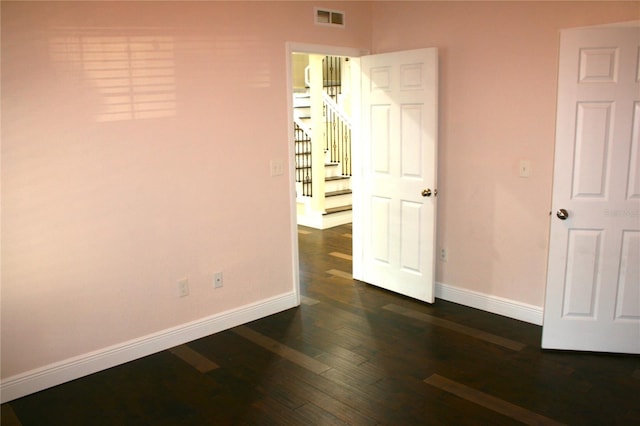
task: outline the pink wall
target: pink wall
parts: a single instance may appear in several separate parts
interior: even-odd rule
[[[553,150],[558,33],[560,28],[638,19],[638,3],[544,3],[336,2],[322,5],[347,12],[347,29],[334,30],[312,25],[313,2],[70,2],[1,2],[2,11],[2,379],[292,291],[289,177],[269,177],[269,160],[288,158],[285,41],[366,48],[379,52],[430,46],[441,48],[440,173],[439,245],[449,248],[449,262],[437,265],[439,282],[540,306],[544,295]],[[136,107],[154,108],[127,120],[121,94],[110,92],[106,80],[117,77],[105,72],[99,57],[117,60],[101,46],[89,63],[78,56],[77,46],[90,46],[98,39],[115,49],[124,46],[145,51],[156,72],[140,62],[143,81],[155,88],[155,96],[136,99]],[[530,179],[517,177],[518,160],[529,159],[534,167]],[[184,276],[190,279],[191,296],[178,299],[176,281]],[[212,291],[211,274],[224,271],[225,288]]]
[[[234,3],[214,2],[18,2],[2,2],[2,378],[8,377],[292,291],[291,209],[288,176],[270,177],[269,160],[288,161],[288,115],[286,95],[286,41],[370,48],[370,5],[364,3],[324,4],[346,12],[349,20],[347,29],[330,29],[313,25],[314,4],[303,2]],[[133,87],[113,81],[128,78],[109,68],[119,61],[127,61],[127,48],[136,57],[130,60],[139,97],[129,102],[119,90]],[[191,295],[179,299],[176,280],[188,276]],[[211,284],[213,271],[224,271],[224,287],[214,291]],[[128,113],[132,106],[145,112]]]
[[[640,2],[373,2],[373,49],[375,53],[433,46],[440,48],[440,79],[438,247],[447,247],[448,261],[438,263],[437,282],[542,307],[545,291],[554,142],[559,29],[640,19]],[[532,172],[529,178],[518,177],[519,160],[531,160]]]

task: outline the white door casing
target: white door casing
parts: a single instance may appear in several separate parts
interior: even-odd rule
[[[640,353],[640,41],[640,26],[628,28],[599,28],[568,30],[561,33],[558,91],[556,142],[549,258],[542,344],[542,348],[631,353]],[[563,208],[569,216],[563,220],[556,215]]]
[[[430,303],[434,301],[435,266],[434,262],[435,240],[437,156],[438,52],[436,48],[430,48],[365,56],[360,58],[361,85],[361,126],[359,194],[354,197],[354,213],[361,221],[353,220],[354,249],[353,264],[354,278],[380,287]],[[355,244],[356,235],[362,240],[362,244]]]

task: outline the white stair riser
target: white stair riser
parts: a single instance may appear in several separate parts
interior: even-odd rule
[[[298,117],[296,118],[303,117],[309,117],[311,113],[311,111],[310,107],[296,107],[294,110],[294,117]]]
[[[325,181],[325,192],[329,192],[348,189],[351,189],[350,184],[350,179],[341,179],[339,180],[335,180]]]
[[[329,165],[325,165],[325,176],[328,177],[341,176],[341,169],[340,164],[333,164]]]
[[[320,229],[325,229],[344,224],[352,222],[352,211],[348,211],[340,212],[322,216],[322,224]]]
[[[344,194],[342,195],[334,196],[330,196],[325,198],[325,209],[329,209],[331,208],[344,206],[352,204],[352,194]]]
[[[293,103],[293,107],[295,108],[302,107],[310,107],[311,105],[311,101],[309,97],[303,98],[305,97],[294,97]]]
[[[346,211],[337,213],[325,215],[306,215],[299,212],[298,219],[298,224],[317,229],[325,229],[352,222],[352,211]]]

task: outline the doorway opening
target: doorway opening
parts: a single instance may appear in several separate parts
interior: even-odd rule
[[[298,224],[317,229],[325,229],[352,222],[352,158],[354,151],[352,147],[353,134],[351,74],[349,57],[300,52],[293,52],[291,57],[293,136],[295,170],[294,174],[296,194],[296,212]]]
[[[353,115],[352,158],[353,211],[352,218],[352,274],[355,279],[431,303],[434,297],[435,262],[435,232],[437,147],[438,53],[436,47],[371,55],[365,55],[345,49],[315,49],[290,45],[288,51],[290,138],[294,141],[292,53],[310,53],[310,64],[315,54],[343,57],[348,57],[351,70],[352,111]],[[324,151],[321,144],[312,144],[311,150],[320,153],[312,156],[311,167],[317,171],[325,167]],[[299,294],[298,240],[293,237],[295,290]],[[292,236],[297,236],[298,215],[296,197],[292,196]],[[312,177],[312,192],[324,194],[325,180]],[[290,170],[294,170],[296,153],[292,143],[290,147]],[[310,79],[322,79],[320,72],[311,72]],[[296,188],[292,179],[290,183],[293,196]],[[322,204],[325,200],[314,197],[314,202]],[[312,82],[310,91],[320,90]]]
[[[318,229],[325,229],[358,221],[357,216],[353,214],[353,198],[357,192],[358,171],[354,162],[354,157],[357,151],[358,139],[357,125],[358,103],[352,100],[359,98],[359,92],[352,89],[359,87],[360,82],[353,79],[351,66],[358,57],[365,52],[358,49],[330,46],[288,43],[286,51],[287,57],[287,89],[289,125],[288,134],[290,170],[295,173],[290,182],[292,196],[291,217],[293,252],[293,274],[294,290],[300,299],[300,278],[298,232],[298,224]],[[324,119],[324,83],[331,83],[339,77],[341,86],[339,93],[326,93],[330,98],[334,95],[338,103],[344,104],[343,110],[348,110],[351,121],[350,138],[351,146],[349,150],[342,150],[339,144],[332,161],[331,150],[326,150],[327,144],[323,134],[319,139],[323,142],[313,145],[310,137],[305,137],[298,128],[305,127],[319,128],[326,134],[327,125]],[[326,57],[333,58],[326,62],[328,68],[333,68],[324,72],[322,62]],[[322,172],[323,178],[313,178],[314,169]],[[310,116],[308,127],[300,117]],[[327,189],[331,194],[329,204],[325,203]],[[343,163],[344,153],[348,158],[350,165],[346,166]],[[313,66],[308,66],[319,63],[319,71],[312,72]],[[337,113],[338,120],[329,120],[337,125],[342,118]],[[295,143],[296,137],[304,141],[300,143]],[[320,84],[313,85],[313,81],[320,80]],[[311,98],[322,100],[314,103]],[[348,196],[351,202],[343,202]],[[308,107],[297,107],[308,104]]]

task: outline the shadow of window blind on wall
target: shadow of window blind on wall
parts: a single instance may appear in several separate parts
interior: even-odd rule
[[[96,90],[100,96],[102,107],[95,115],[96,122],[105,122],[174,116],[176,112],[175,44],[172,36],[142,35],[120,35],[80,34],[76,32],[69,35],[62,35],[51,38],[49,48],[50,56],[55,65],[63,71],[81,75],[82,79]]]

